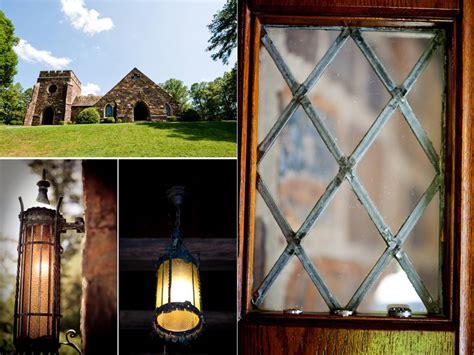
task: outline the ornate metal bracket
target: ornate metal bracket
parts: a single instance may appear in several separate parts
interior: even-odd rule
[[[76,232],[80,233],[84,233],[85,231],[85,226],[84,219],[81,217],[76,217],[75,220],[75,222],[71,223],[65,223],[63,227],[63,231],[72,230],[76,230]]]
[[[69,337],[70,335],[72,339],[73,338],[77,336],[77,332],[73,329],[68,329],[65,334],[66,338],[66,342],[60,342],[61,345],[64,345],[69,346],[73,348],[80,354],[82,354],[81,350],[79,349],[77,345],[70,341]]]

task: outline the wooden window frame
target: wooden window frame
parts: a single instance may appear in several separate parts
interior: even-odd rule
[[[364,5],[365,1],[343,0],[336,1],[294,0],[277,1],[273,0],[250,0],[240,2],[239,13],[239,200],[238,311],[240,321],[253,324],[303,326],[340,327],[359,329],[432,330],[456,332],[456,354],[474,354],[474,183],[474,157],[472,141],[474,137],[474,105],[472,92],[474,88],[473,69],[474,4],[466,0],[462,4],[457,0],[442,1],[430,0],[378,0],[379,6]],[[345,318],[329,314],[312,314],[290,315],[279,312],[251,312],[251,306],[255,203],[256,193],[258,106],[258,70],[261,24],[271,24],[292,25],[333,25],[375,27],[418,27],[422,26],[443,28],[446,32],[447,72],[446,135],[445,167],[446,223],[442,237],[445,241],[443,278],[444,290],[444,316],[429,316],[399,320],[371,315],[356,315]]]

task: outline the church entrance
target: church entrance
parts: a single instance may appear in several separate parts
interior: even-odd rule
[[[43,111],[42,120],[42,124],[45,125],[53,125],[54,123],[54,112],[53,108],[49,106]]]
[[[144,102],[140,101],[138,102],[137,102],[134,108],[134,121],[141,121],[148,120],[149,116],[149,111],[147,106]]]

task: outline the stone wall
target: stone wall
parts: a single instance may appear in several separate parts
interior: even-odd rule
[[[38,96],[40,85],[39,83],[36,83],[33,87],[32,97],[31,101],[28,106],[26,114],[24,121],[24,125],[31,126],[33,123],[33,118]]]
[[[98,107],[99,112],[103,113],[106,105],[110,104],[116,108],[116,118],[120,119],[124,122],[134,122],[134,108],[137,102],[142,101],[148,108],[150,115],[149,120],[154,121],[166,120],[166,104],[171,105],[173,116],[179,116],[181,112],[179,105],[174,99],[145,75],[135,68],[131,72],[126,75],[122,80],[96,103],[95,107]]]
[[[117,169],[117,161],[107,160],[96,161],[88,160],[83,162],[84,199],[85,211],[85,225],[86,229],[82,252],[82,266],[83,284],[81,318],[81,329],[83,354],[115,354],[117,349],[117,257],[117,237],[116,233],[117,199],[116,193]]]
[[[52,107],[54,111],[54,117],[53,124],[57,124],[61,121],[70,122],[70,117],[71,106],[76,96],[80,95],[81,91],[81,83],[72,71],[67,70],[65,71],[41,71],[37,83],[38,88],[33,100],[25,118],[25,125],[33,125],[42,124],[42,114],[47,107]],[[56,85],[57,88],[55,92],[49,92],[50,85]]]

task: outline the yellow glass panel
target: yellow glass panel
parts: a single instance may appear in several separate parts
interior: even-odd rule
[[[20,296],[20,313],[25,314],[21,317],[20,328],[20,336],[24,337],[37,338],[45,336],[52,335],[52,330],[53,324],[52,317],[47,315],[53,313],[54,275],[54,246],[47,244],[29,244],[32,242],[38,242],[51,243],[52,239],[52,225],[35,225],[30,227],[25,228],[25,240],[26,244],[23,248],[23,254],[22,265],[23,269],[21,285],[22,289]],[[27,314],[36,314],[29,316]]]
[[[169,281],[170,261],[168,260],[164,261],[159,267],[157,274],[156,308],[170,302],[184,302],[188,301],[200,310],[200,292],[198,271],[197,266],[190,262],[178,258],[176,259],[172,259],[171,270],[172,275],[171,290],[171,296],[169,300]]]
[[[158,315],[157,320],[158,324],[162,327],[170,331],[179,332],[190,330],[197,326],[199,322],[199,317],[195,314],[191,312],[184,310],[177,310],[167,313],[163,313]]]

